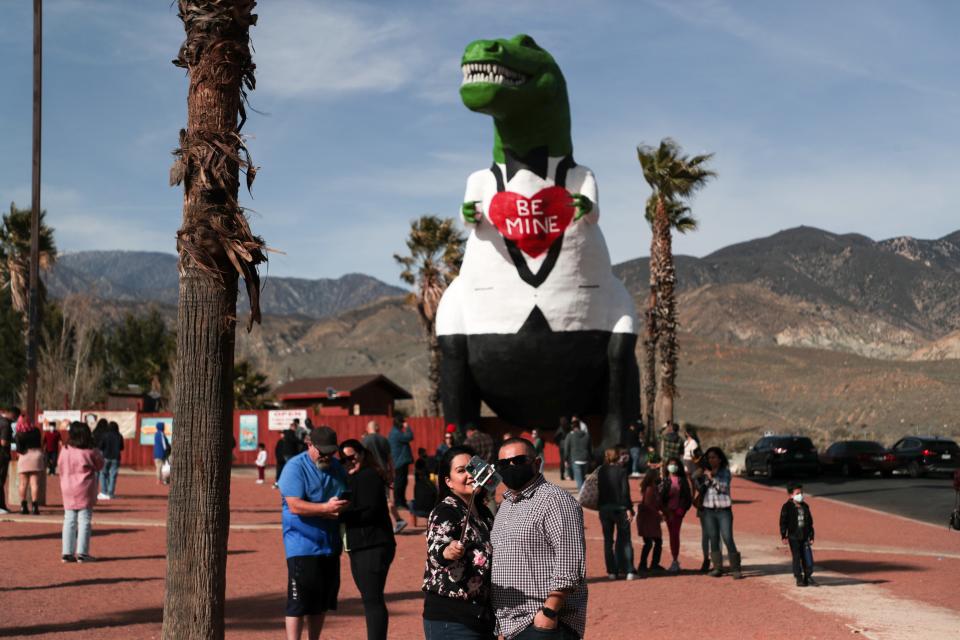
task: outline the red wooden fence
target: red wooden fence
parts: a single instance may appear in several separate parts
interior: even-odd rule
[[[239,451],[240,436],[239,427],[241,415],[257,415],[258,442],[263,443],[268,454],[268,465],[275,465],[274,447],[282,435],[282,431],[268,430],[268,410],[244,410],[234,412],[233,433],[237,445],[233,450],[234,464],[240,466],[253,465],[258,451]],[[342,416],[320,415],[307,412],[314,425],[326,425],[336,430],[339,442],[351,438],[361,439],[365,434],[368,421],[375,420],[380,424],[380,434],[387,436],[392,426],[392,417],[383,415],[353,416]],[[432,456],[443,439],[444,423],[440,417],[410,417],[409,421],[415,437],[411,445],[416,458],[416,451],[422,447]],[[135,438],[126,440],[120,464],[125,467],[152,467],[153,444],[140,445],[140,432],[141,418],[159,418],[174,419],[171,413],[137,414],[137,430]],[[491,434],[495,441],[500,440],[508,427],[495,418],[481,419],[480,427]],[[547,465],[556,465],[559,461],[558,448],[554,445],[552,431],[541,434],[546,442],[545,455]],[[174,422],[171,438],[176,453],[177,426]],[[528,432],[510,431],[514,435],[530,436]]]

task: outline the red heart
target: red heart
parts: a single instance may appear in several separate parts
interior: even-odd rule
[[[540,191],[531,198],[509,191],[500,192],[495,195],[490,206],[489,217],[504,237],[510,239],[525,253],[534,258],[545,252],[557,238],[561,237],[573,219],[575,211],[571,195],[564,187],[553,186]]]

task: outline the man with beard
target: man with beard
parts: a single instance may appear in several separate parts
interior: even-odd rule
[[[340,562],[341,544],[338,521],[339,514],[349,505],[349,501],[339,498],[346,486],[345,472],[333,455],[338,449],[336,432],[329,427],[321,426],[312,430],[307,440],[307,450],[295,456],[286,463],[279,484],[282,501],[282,520],[283,538],[288,568],[288,593],[285,623],[287,640],[299,640],[305,621],[309,640],[319,639],[326,611],[336,610],[340,581]]]
[[[585,577],[585,545],[582,508],[569,493],[545,480],[540,470],[541,462],[531,441],[521,438],[510,438],[501,444],[495,465],[507,488],[492,528],[493,563],[491,601],[495,612],[498,633],[508,640],[523,640],[531,638],[569,640],[582,637],[586,626],[587,588]]]

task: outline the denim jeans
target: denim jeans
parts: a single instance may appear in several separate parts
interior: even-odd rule
[[[628,520],[626,511],[600,511],[599,515],[604,539],[604,551],[606,570],[608,574],[626,574],[635,572],[634,557],[631,538],[630,524]]]
[[[732,525],[733,518],[731,509],[708,509],[704,508],[701,515],[701,522],[710,544],[711,551],[715,553],[721,553],[721,537],[729,553],[736,553],[737,549],[733,538]]]
[[[629,452],[631,459],[631,474],[638,474],[642,472],[642,459],[641,457],[643,449],[640,447],[630,447]]]
[[[99,474],[100,487],[100,491],[111,498],[115,497],[115,492],[116,480],[120,461],[116,459],[105,459],[103,467]]]
[[[477,631],[465,625],[453,622],[423,619],[423,623],[425,640],[493,640],[495,636]]]
[[[87,555],[89,551],[89,544],[91,532],[92,508],[73,510],[68,509],[64,510],[64,521],[62,535],[62,555]]]
[[[573,475],[578,492],[584,482],[586,473],[587,463],[580,464],[573,462],[571,464]]]

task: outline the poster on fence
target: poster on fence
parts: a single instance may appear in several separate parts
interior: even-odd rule
[[[257,449],[258,439],[258,416],[255,414],[243,414],[239,416],[239,451],[253,451]]]
[[[68,422],[81,421],[81,411],[77,410],[44,410],[38,417],[38,423],[42,424],[44,420],[55,423],[59,427],[60,423],[66,419]]]
[[[124,439],[132,439],[136,437],[137,416],[137,412],[127,411],[101,411],[97,412],[83,412],[83,421],[89,416],[93,416],[95,420],[104,419],[110,422],[116,422],[119,428],[120,433]],[[169,430],[167,430],[168,435],[169,437]]]
[[[142,417],[140,425],[140,444],[151,446],[154,444],[154,437],[157,430],[156,427],[158,423],[164,423],[164,432],[168,440],[173,441],[173,418],[169,417]]]
[[[305,423],[307,417],[307,413],[306,409],[291,409],[287,410],[270,410],[268,413],[268,429],[274,431],[282,431],[289,428],[294,419],[299,419],[301,426]]]

